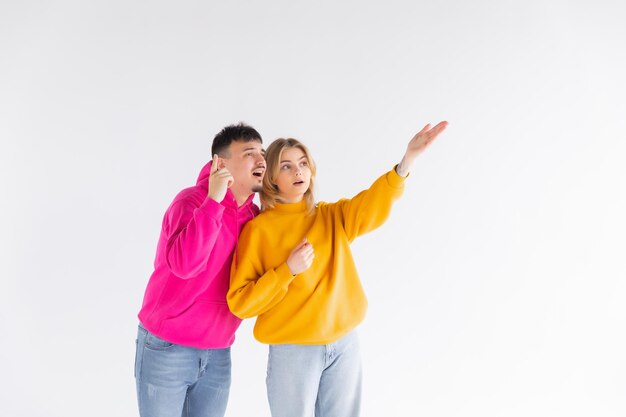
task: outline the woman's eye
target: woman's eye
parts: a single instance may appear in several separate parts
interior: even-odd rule
[[[308,166],[308,162],[304,161],[301,163],[301,166]]]
[[[288,170],[290,168],[289,165],[284,165],[280,168],[283,170]]]

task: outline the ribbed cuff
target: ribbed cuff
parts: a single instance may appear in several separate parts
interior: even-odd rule
[[[277,276],[282,287],[287,288],[290,283],[294,280],[296,276],[292,275],[292,274],[286,262],[278,267],[275,271],[276,275]]]
[[[203,211],[216,220],[221,220],[225,207],[211,198],[207,196],[203,203],[198,209]]]
[[[404,184],[404,181],[410,176],[410,172],[408,173],[406,177],[403,177],[398,174],[396,170],[397,166],[396,164],[391,171],[387,174],[387,180],[390,186],[394,188],[403,188]]]

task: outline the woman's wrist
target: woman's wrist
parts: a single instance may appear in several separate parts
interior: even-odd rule
[[[395,169],[397,174],[403,177],[404,177],[408,176],[412,162],[413,161],[407,161],[406,156],[397,164]]]

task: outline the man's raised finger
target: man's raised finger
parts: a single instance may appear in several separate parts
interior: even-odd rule
[[[210,173],[212,174],[216,172],[218,169],[218,164],[219,158],[217,154],[214,154],[213,157]]]

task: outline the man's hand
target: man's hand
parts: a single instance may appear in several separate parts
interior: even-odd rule
[[[428,124],[412,138],[407,146],[407,149],[403,158],[396,168],[396,172],[401,176],[405,177],[407,176],[416,157],[424,151],[438,136],[448,125],[448,121],[443,121],[431,128],[430,123]]]
[[[216,153],[213,158],[209,179],[208,192],[208,197],[219,203],[223,200],[228,188],[234,183],[234,179],[230,172],[223,165],[223,163]]]
[[[305,237],[293,250],[289,256],[287,260],[287,265],[291,271],[292,275],[296,275],[307,270],[311,265],[314,257],[314,253],[312,245],[308,243]]]

